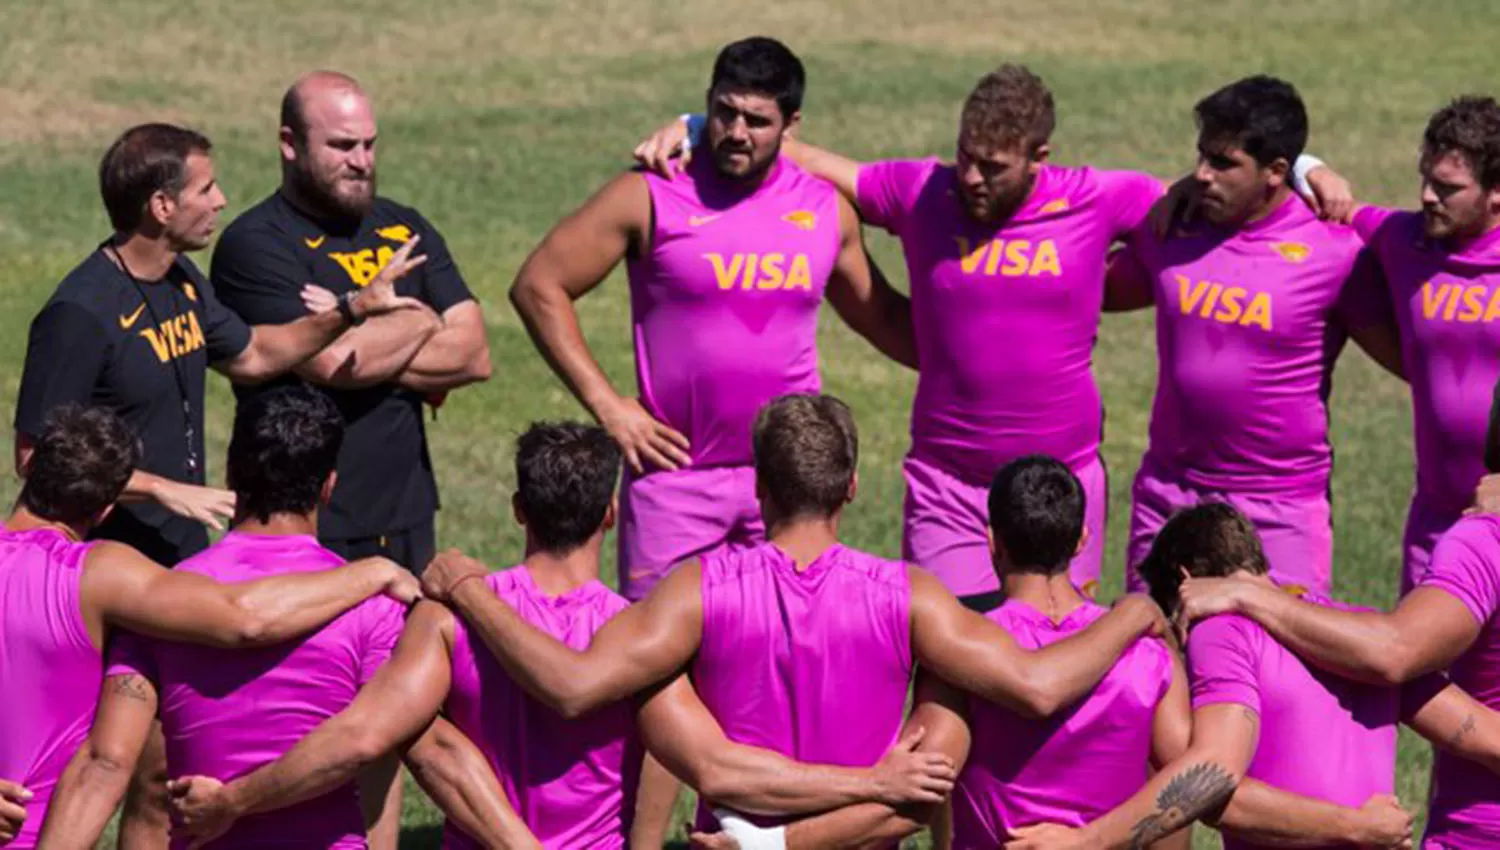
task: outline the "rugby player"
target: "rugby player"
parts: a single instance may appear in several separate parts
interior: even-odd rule
[[[326,722],[277,761],[223,785],[207,777],[181,777],[174,786],[184,826],[201,840],[217,836],[243,815],[269,811],[335,787],[359,766],[415,737],[439,709],[458,729],[427,733],[407,757],[421,776],[434,739],[468,736],[479,744],[505,789],[502,800],[488,805],[520,812],[522,843],[534,840],[549,848],[660,848],[676,784],[644,776],[633,706],[623,701],[568,720],[523,693],[448,610],[430,604],[416,612],[389,665],[343,712]],[[515,515],[526,531],[527,556],[518,567],[482,577],[487,591],[517,610],[530,623],[577,649],[587,646],[596,630],[627,604],[598,580],[599,555],[614,518],[614,489],[620,472],[620,451],[602,428],[565,423],[534,425],[517,441]],[[913,754],[910,736],[871,771],[796,765],[770,752],[729,744],[696,700],[684,676],[663,694],[650,697],[640,715],[641,726],[656,728],[646,739],[713,799],[752,810],[780,813],[814,811],[858,800],[933,801],[951,786],[952,764],[930,754]],[[460,810],[451,813],[443,846],[471,847],[463,832],[479,837],[495,829]]]
[[[196,573],[165,570],[123,543],[85,540],[107,516],[140,462],[140,445],[124,421],[106,408],[57,408],[33,440],[19,502],[0,530],[0,688],[6,695],[8,721],[0,735],[0,773],[26,792],[3,793],[25,809],[11,847],[34,847],[58,778],[86,735],[99,697],[104,664],[101,651],[118,629],[228,648],[269,646],[311,631],[372,596],[387,593],[408,601],[417,595],[415,581],[389,560],[372,559],[295,576],[267,577],[239,584],[220,584]]]
[[[817,310],[825,297],[852,328],[893,359],[915,367],[909,307],[868,265],[855,212],[834,190],[781,155],[784,142],[799,120],[805,77],[801,61],[779,41],[756,37],[729,44],[715,60],[709,91],[707,139],[711,153],[671,178],[637,170],[619,175],[550,232],[519,271],[510,296],[542,354],[575,396],[620,444],[628,464],[620,495],[619,566],[622,594],[637,601],[673,566],[691,558],[758,546],[765,538],[755,497],[749,440],[750,424],[761,404],[782,393],[818,391]],[[625,397],[610,384],[581,335],[573,302],[596,288],[622,259],[627,262],[639,399]]]
[[[1140,586],[1135,570],[1162,524],[1176,510],[1213,499],[1232,503],[1256,525],[1273,578],[1326,595],[1331,581],[1332,540],[1329,483],[1332,462],[1327,404],[1333,365],[1348,336],[1388,370],[1401,373],[1399,343],[1386,317],[1377,264],[1351,229],[1322,221],[1293,195],[1288,176],[1307,139],[1308,119],[1300,95],[1286,82],[1262,76],[1236,81],[1197,103],[1199,163],[1192,178],[1201,194],[1197,221],[1161,239],[1144,227],[1110,266],[1106,310],[1156,306],[1158,378],[1147,450],[1133,486],[1127,581],[1130,587]]]
[[[1180,512],[1165,525],[1142,568],[1156,598],[1193,625],[1187,644],[1195,710],[1192,746],[1127,805],[1084,829],[1086,846],[1113,846],[1130,834],[1162,835],[1200,816],[1211,817],[1242,775],[1253,776],[1270,785],[1344,806],[1392,792],[1397,721],[1406,722],[1438,747],[1425,848],[1492,846],[1497,833],[1495,788],[1500,788],[1500,717],[1493,713],[1493,681],[1471,663],[1461,661],[1451,670],[1454,686],[1432,673],[1445,668],[1478,638],[1482,621],[1475,621],[1484,586],[1483,556],[1473,543],[1487,539],[1491,553],[1500,539],[1500,517],[1462,519],[1435,549],[1432,571],[1393,614],[1360,610],[1275,582],[1249,521],[1231,506],[1216,502]],[[1486,648],[1475,646],[1472,659],[1483,664]],[[1355,839],[1323,832],[1326,843]],[[1022,846],[1059,846],[1043,840]]]
[[[685,668],[712,716],[731,741],[765,748],[797,761],[862,766],[874,764],[898,737],[914,663],[962,688],[1031,716],[1048,716],[1087,693],[1136,639],[1156,628],[1155,604],[1130,596],[1080,633],[1032,652],[1021,650],[1006,632],[962,606],[929,573],[849,549],[838,542],[839,517],[856,490],[857,435],[847,407],[829,396],[788,395],[774,400],[758,414],[752,440],[759,496],[770,540],[757,548],[680,564],[644,601],[616,615],[581,653],[530,627],[516,612],[466,579],[485,574],[485,566],[456,554],[440,556],[424,575],[426,591],[450,604],[524,689],[570,717],[673,678]],[[876,806],[854,812],[870,840],[895,840],[920,828],[932,812]],[[926,746],[961,762],[966,738],[961,724],[924,720]],[[699,827],[712,826],[704,812]]]
[[[1110,248],[1133,233],[1162,191],[1157,179],[1136,172],[1063,167],[1048,162],[1055,119],[1053,95],[1042,80],[1023,66],[1006,64],[980,79],[963,104],[953,165],[932,158],[861,163],[799,141],[786,143],[787,155],[815,175],[830,181],[855,204],[862,218],[901,239],[911,283],[915,344],[922,357],[911,421],[911,448],[902,466],[907,488],[903,514],[903,557],[932,571],[948,589],[983,610],[1002,601],[986,542],[988,487],[996,471],[1010,459],[1036,452],[1064,460],[1083,482],[1088,512],[1086,545],[1069,566],[1075,584],[1091,596],[1097,585],[1105,536],[1108,488],[1099,448],[1103,423],[1101,400],[1092,371],[1092,351],[1098,334],[1106,261]],[[662,173],[672,173],[667,161],[686,135],[682,122],[672,122],[635,151],[639,160]],[[1314,171],[1309,178],[1332,201],[1347,195],[1347,185],[1333,173]]]
[[[297,641],[253,650],[230,651],[175,642],[179,635],[155,629],[113,635],[95,724],[60,779],[39,840],[46,847],[92,847],[118,801],[159,709],[169,769],[176,773],[237,774],[276,757],[324,718],[342,709],[389,655],[403,625],[404,602],[377,596],[317,618],[326,624]],[[285,388],[250,399],[237,410],[226,477],[236,496],[236,520],[228,536],[178,567],[173,574],[183,579],[237,581],[326,572],[343,560],[314,539],[318,508],[330,498],[344,426],[338,411],[327,397],[305,388]],[[244,837],[294,835],[311,846],[364,847],[366,827],[352,783],[299,810],[241,825]]]

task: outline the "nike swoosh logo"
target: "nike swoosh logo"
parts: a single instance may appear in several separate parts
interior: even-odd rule
[[[320,236],[316,239],[308,238],[304,238],[304,241],[308,248],[315,250],[319,248],[324,242],[327,236]]]
[[[118,319],[121,330],[128,330],[134,325],[146,307],[144,301],[136,310],[127,316],[122,315]]]
[[[698,227],[712,222],[720,218],[722,214],[704,216],[689,216],[688,223],[690,227]]]

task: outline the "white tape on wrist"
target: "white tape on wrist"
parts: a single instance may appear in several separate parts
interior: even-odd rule
[[[786,850],[786,826],[770,827],[759,827],[749,822],[731,810],[718,808],[713,811],[724,833],[735,840],[741,850]]]
[[[1312,196],[1312,190],[1307,178],[1311,171],[1326,164],[1322,160],[1309,154],[1304,153],[1299,156],[1293,165],[1292,172],[1292,184],[1295,191],[1304,196]]]

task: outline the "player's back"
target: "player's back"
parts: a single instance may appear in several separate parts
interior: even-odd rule
[[[689,438],[694,467],[750,464],[749,426],[761,405],[780,394],[819,391],[816,343],[817,313],[842,242],[837,190],[781,157],[751,191],[716,174],[710,157],[702,157],[671,179],[644,173],[653,206],[649,252],[628,262],[638,383],[644,407]]]
[[[1194,708],[1232,702],[1254,709],[1259,717],[1259,743],[1245,775],[1285,791],[1357,809],[1372,795],[1393,793],[1397,736],[1402,710],[1401,689],[1359,683],[1310,667],[1252,620],[1235,615],[1221,615],[1196,623],[1189,637],[1187,652]],[[1304,594],[1305,601],[1342,610],[1359,610],[1312,594]],[[1241,850],[1261,846],[1225,835],[1225,850]]]
[[[517,812],[546,850],[625,847],[642,755],[635,732],[633,706],[625,702],[603,707],[575,720],[566,720],[526,694],[458,620],[455,626],[452,684],[444,714],[483,751]],[[526,622],[574,649],[586,649],[598,629],[630,603],[596,580],[557,596],[544,595],[524,565],[487,576],[485,584]],[[450,825],[444,828],[444,848],[474,848],[480,845]]]
[[[99,650],[91,643],[80,606],[80,582],[86,554],[92,544],[75,542],[53,528],[21,531],[0,530],[0,689],[5,707],[4,729],[0,733],[0,777],[20,783],[34,793],[21,831],[8,847],[33,848],[54,787],[75,750],[87,735],[96,705],[103,666]]]
[[[969,721],[972,737],[971,753],[952,796],[954,850],[1002,846],[1013,829],[1045,822],[1078,827],[1096,819],[1133,795],[1147,781],[1156,708],[1172,682],[1170,650],[1156,640],[1141,640],[1127,650],[1100,683],[1081,702],[1047,719],[1030,719],[978,697],[969,697]],[[1037,650],[1082,630],[1107,612],[1103,607],[1086,602],[1054,624],[1044,613],[1013,599],[986,615],[1010,634],[1023,649]]]
[[[136,672],[156,682],[170,775],[198,774],[225,780],[248,773],[280,756],[321,723],[344,709],[390,654],[405,622],[400,604],[386,597],[372,597],[309,636],[272,647],[248,650],[217,649],[121,635],[111,649],[109,675]],[[242,818],[216,847],[277,846],[363,848],[364,828],[355,787],[352,782],[316,799],[270,813]],[[176,567],[224,582],[240,582],[276,575],[329,569],[343,561],[309,536],[269,536],[231,533],[207,550]],[[174,838],[173,848],[186,845]]]
[[[702,562],[703,637],[692,669],[694,685],[730,740],[762,747],[802,761],[852,766],[872,766],[898,738],[912,669],[909,610],[910,588],[906,564],[880,559],[835,543],[799,572],[791,558],[770,542]]]

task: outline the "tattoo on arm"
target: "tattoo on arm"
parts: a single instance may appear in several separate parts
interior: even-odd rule
[[[1470,712],[1464,718],[1459,728],[1452,733],[1447,743],[1449,747],[1455,748],[1459,747],[1462,743],[1475,729],[1477,725],[1475,716]]]
[[[1231,775],[1218,765],[1209,763],[1194,765],[1173,778],[1156,798],[1157,810],[1137,823],[1131,833],[1130,844],[1131,848],[1143,848],[1160,839],[1187,826],[1207,813],[1216,810],[1229,800],[1236,787]]]
[[[114,678],[113,693],[131,699],[139,701],[150,701],[146,683],[143,677],[134,674]]]

